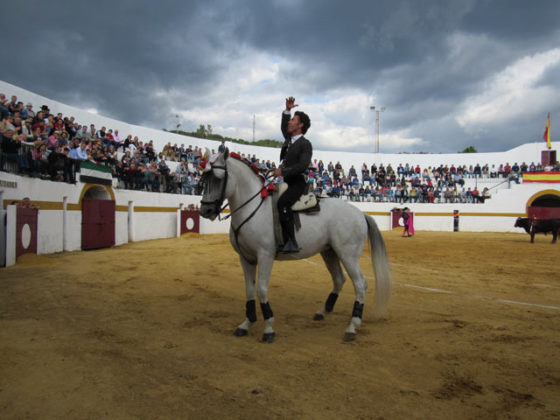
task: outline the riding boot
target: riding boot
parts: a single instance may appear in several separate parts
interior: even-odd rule
[[[295,253],[299,252],[299,248],[295,238],[294,226],[290,210],[285,209],[280,213],[284,213],[279,217],[280,220],[284,242],[283,246],[279,247],[279,252],[284,253]]]

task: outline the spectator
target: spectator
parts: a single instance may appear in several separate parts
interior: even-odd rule
[[[7,129],[1,136],[1,149],[2,151],[0,157],[0,171],[8,171],[8,168],[5,167],[7,162],[17,163],[17,171],[20,172],[21,168],[24,166],[19,153],[19,149],[21,148],[21,142],[17,140],[17,136],[13,129]]]
[[[17,112],[19,112],[19,107],[17,99],[17,96],[13,95],[11,98],[11,100],[7,105],[7,107],[9,111],[12,116]]]
[[[0,119],[3,120],[9,116],[9,111],[7,101],[5,94],[1,93],[0,94]]]
[[[70,174],[71,172],[71,182],[75,182],[75,173],[80,171],[80,166],[82,161],[88,160],[87,145],[85,141],[82,141],[79,146],[74,148],[69,151],[68,158],[70,159],[71,167]]]
[[[31,169],[32,173],[32,177],[40,177],[44,179],[47,177],[49,168],[48,156],[49,152],[47,149],[45,144],[41,143],[37,143],[32,151]]]

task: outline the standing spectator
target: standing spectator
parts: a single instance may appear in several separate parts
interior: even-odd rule
[[[48,156],[49,152],[46,148],[46,145],[38,142],[32,151],[31,170],[31,174],[33,178],[38,177],[45,178],[48,173]]]
[[[59,134],[58,132],[54,132],[53,134],[49,136],[47,145],[47,149],[51,151],[51,152],[56,150],[56,149],[59,145]]]
[[[12,162],[17,164],[19,170],[21,163],[20,159],[19,150],[21,147],[21,143],[17,139],[16,135],[13,129],[9,129],[1,134],[1,147],[0,166],[0,170],[7,171],[7,168],[4,167],[7,162]]]
[[[68,169],[67,154],[64,153],[62,146],[58,146],[55,150],[51,151],[51,152],[48,156],[48,170],[51,180],[54,181],[58,180],[59,181],[63,179],[59,174],[59,172],[63,172],[64,181],[67,182],[68,180]]]
[[[19,112],[19,104],[18,106],[17,96],[13,95],[11,98],[11,100],[7,105],[9,111],[11,115],[13,115],[17,112]]]
[[[70,150],[70,151],[67,157],[71,159],[70,182],[75,182],[75,172],[79,172],[80,166],[82,161],[88,160],[88,154],[86,149],[87,145],[85,141],[82,141],[79,145],[79,147],[74,148]]]
[[[7,104],[7,99],[5,95],[6,94],[0,93],[0,120],[3,120],[9,116],[9,110]]]

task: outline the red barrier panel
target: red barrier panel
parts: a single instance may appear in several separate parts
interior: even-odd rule
[[[37,253],[37,237],[38,215],[38,208],[26,208],[18,207],[16,215],[16,258],[26,253]]]
[[[181,222],[180,233],[182,234],[186,233],[191,232],[199,233],[200,229],[200,212],[191,210],[181,210]]]

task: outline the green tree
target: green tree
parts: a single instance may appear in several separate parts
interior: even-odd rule
[[[478,153],[477,149],[473,146],[468,146],[468,147],[463,150],[458,153]]]
[[[199,127],[195,132],[189,132],[181,130],[168,130],[164,129],[162,130],[177,134],[200,138],[212,140],[222,141],[223,140],[234,143],[251,145],[267,147],[281,148],[284,142],[276,140],[270,139],[261,139],[254,142],[241,139],[236,139],[224,136],[213,132],[212,126],[209,124],[205,125],[201,123]]]

